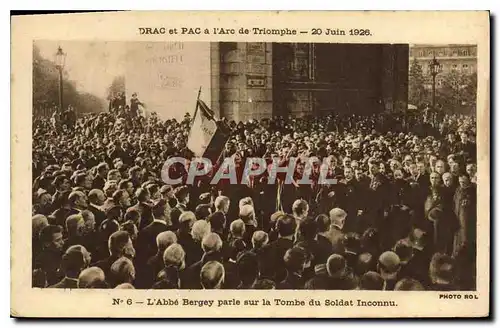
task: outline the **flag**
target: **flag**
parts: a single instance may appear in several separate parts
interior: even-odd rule
[[[211,120],[215,121],[214,115],[216,114],[200,99],[197,100],[197,105],[200,110],[202,111],[205,116]]]
[[[222,122],[217,122],[214,116],[214,113],[202,100],[198,99],[193,121],[188,139],[187,147],[193,152],[196,157],[204,157],[210,159],[214,165],[222,152],[229,137],[229,131],[223,127]]]

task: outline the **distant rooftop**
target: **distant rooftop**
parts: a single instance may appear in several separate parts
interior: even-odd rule
[[[409,44],[409,47],[412,48],[429,48],[448,47],[453,47],[472,46],[477,46],[477,44]]]

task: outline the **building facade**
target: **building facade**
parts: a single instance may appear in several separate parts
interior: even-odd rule
[[[252,118],[257,119],[278,116],[291,116],[320,115],[344,112],[366,114],[407,106],[408,88],[409,45],[379,44],[283,43],[211,43],[212,69],[212,91],[211,100],[212,106],[219,114],[230,120],[240,121]]]
[[[354,44],[308,43],[220,42],[130,42],[125,45],[126,93],[128,98],[134,93],[138,94],[140,100],[146,104],[146,111],[156,111],[162,119],[182,119],[186,112],[193,112],[197,94],[221,117],[237,121],[263,118],[313,115],[317,116],[333,113],[348,113],[369,114],[397,108],[406,108],[408,95],[409,49],[408,44]]]
[[[415,59],[421,65],[424,75],[427,79],[426,88],[432,88],[432,81],[430,73],[430,62],[433,60],[434,56],[440,65],[440,73],[436,77],[436,88],[440,88],[443,83],[443,77],[448,73],[452,71],[457,71],[466,74],[475,74],[477,71],[477,46],[473,45],[461,44],[439,45],[410,45],[410,65]]]

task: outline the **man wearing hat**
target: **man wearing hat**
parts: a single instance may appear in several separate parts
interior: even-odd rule
[[[432,258],[430,263],[429,270],[431,284],[428,289],[436,291],[455,291],[460,289],[454,284],[457,274],[456,269],[456,265],[454,259],[447,255],[440,253],[436,253]]]
[[[169,218],[165,216],[165,210],[166,202],[163,198],[154,204],[152,208],[152,213],[153,221],[142,229],[138,234],[137,245],[137,259],[143,261],[143,264],[152,256],[157,252],[156,238],[160,233],[168,230],[171,223]]]
[[[458,220],[458,228],[455,235],[454,242],[453,255],[458,255],[462,248],[467,248],[469,254],[468,255],[471,259],[475,258],[475,254],[477,233],[477,217],[476,213],[477,203],[477,195],[476,186],[471,183],[468,175],[464,173],[459,176],[459,185],[454,196],[453,203],[454,212]]]
[[[401,261],[398,255],[392,251],[386,251],[380,255],[378,262],[378,271],[381,276],[385,281],[386,285],[386,290],[394,290],[394,287],[398,280],[398,274],[401,268]]]
[[[177,200],[174,195],[174,190],[172,186],[168,185],[163,185],[160,189],[160,195],[161,193],[163,199],[165,199],[168,203],[170,207],[170,208],[174,208],[177,204]]]
[[[460,132],[460,141],[457,145],[457,153],[461,155],[464,162],[468,159],[472,159],[474,161],[476,160],[476,156],[477,150],[476,144],[470,141],[469,135],[469,131],[465,130],[464,130]]]
[[[387,208],[389,204],[388,203],[390,200],[390,186],[388,181],[386,177],[379,172],[380,168],[380,161],[376,159],[371,158],[368,163],[370,175],[370,182],[369,189],[367,195],[367,204],[365,207],[369,213],[368,215],[372,217],[376,225],[381,225],[384,217],[384,212]]]
[[[86,249],[86,248],[80,245],[75,245],[68,248],[62,257],[61,266],[63,272],[65,276],[62,280],[48,288],[57,288],[68,289],[77,288],[78,282],[78,278],[82,270],[86,269],[89,265],[91,260],[90,253]]]
[[[62,227],[57,225],[48,225],[41,229],[39,238],[42,249],[34,261],[33,269],[41,269],[45,273],[48,285],[56,284],[61,278],[60,265],[61,261],[62,249],[64,244]]]
[[[142,102],[141,103],[137,97],[137,93],[133,93],[130,102],[130,114],[132,118],[137,117],[139,113],[139,106],[144,106]]]
[[[302,247],[295,246],[287,250],[283,258],[286,270],[286,274],[285,279],[280,282],[277,286],[277,289],[303,289],[305,283],[303,274],[305,266],[307,260],[307,256],[306,252]]]

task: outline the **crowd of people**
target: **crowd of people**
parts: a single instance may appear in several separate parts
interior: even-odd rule
[[[243,184],[220,183],[213,186],[201,177],[193,184],[166,185],[162,180],[161,172],[164,162],[173,155],[191,159],[192,153],[186,147],[191,121],[188,114],[182,121],[160,119],[153,114],[146,118],[118,104],[110,112],[87,115],[69,123],[64,120],[37,118],[33,121],[32,170],[33,174],[32,253],[33,287],[46,288],[231,289],[475,290],[476,286],[476,117],[446,114],[439,122],[427,123],[422,115],[386,113],[363,116],[334,114],[324,117],[280,117],[242,122],[227,122],[232,132],[220,158],[232,158],[238,173],[246,157],[260,157],[269,162],[277,158],[285,165],[293,157],[298,158],[293,183],[285,184],[280,173],[275,184],[267,184],[267,171]],[[317,178],[320,167],[312,167],[312,184],[296,184],[305,171],[304,158],[327,159],[328,176],[338,179],[336,184],[319,184]],[[186,167],[179,165],[170,170],[174,176],[185,177]]]

